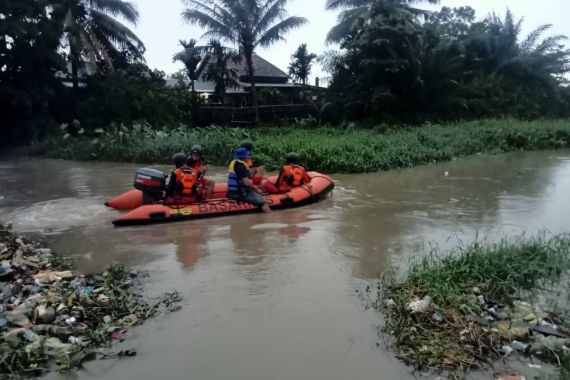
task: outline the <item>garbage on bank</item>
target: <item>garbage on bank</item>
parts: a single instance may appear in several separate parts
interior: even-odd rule
[[[499,304],[487,298],[479,288],[473,288],[472,303],[460,305],[460,311],[442,308],[434,303],[431,296],[413,297],[404,305],[398,300],[389,298],[384,301],[384,307],[392,317],[391,330],[398,329],[398,344],[403,348],[399,356],[410,364],[439,368],[469,368],[488,359],[495,359],[512,355],[521,355],[530,359],[533,357],[559,365],[562,356],[570,355],[570,322],[553,312],[519,299],[512,300],[510,304]],[[402,317],[401,307],[405,306],[406,317]],[[539,368],[538,364],[530,363],[529,368]],[[394,323],[394,318],[397,313],[400,319]]]
[[[113,341],[119,341],[125,338],[130,328],[163,311],[176,311],[180,306],[178,293],[168,293],[157,299],[145,299],[139,286],[144,275],[136,271],[128,271],[121,265],[110,266],[103,274],[75,275],[62,259],[53,255],[50,249],[33,244],[0,225],[0,377],[14,375],[37,375],[54,370],[64,371],[78,367],[86,360],[116,356],[135,356],[137,351],[131,350],[115,352],[110,351]]]

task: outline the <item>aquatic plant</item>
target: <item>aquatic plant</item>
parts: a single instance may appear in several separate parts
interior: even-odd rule
[[[266,165],[270,169],[276,169],[281,166],[287,153],[293,151],[299,153],[305,166],[310,169],[329,173],[342,172],[348,173],[369,172],[421,165],[450,160],[456,157],[479,153],[495,153],[512,151],[561,148],[570,146],[570,122],[564,120],[526,122],[508,119],[458,123],[450,125],[429,125],[417,128],[388,129],[384,126],[336,128],[320,126],[311,128],[294,125],[253,129],[219,127],[199,128],[153,129],[150,125],[114,126],[104,129],[98,129],[89,136],[84,132],[73,135],[65,130],[61,136],[51,138],[28,149],[31,154],[67,159],[151,163],[167,163],[173,152],[186,151],[194,144],[201,144],[205,150],[207,160],[218,165],[225,165],[231,157],[231,152],[246,138],[255,142],[255,161]]]

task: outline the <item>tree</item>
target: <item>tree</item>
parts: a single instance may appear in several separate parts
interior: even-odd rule
[[[190,86],[193,99],[195,96],[195,80],[197,79],[199,68],[200,63],[203,58],[204,47],[200,46],[197,46],[197,39],[191,39],[188,41],[182,40],[178,41],[183,48],[183,50],[177,53],[173,57],[173,62],[179,61],[184,64],[185,70],[188,77],[190,81]]]
[[[284,34],[293,29],[303,25],[308,21],[304,18],[293,16],[289,17],[285,9],[286,0],[183,0],[189,7],[183,11],[183,17],[186,21],[208,29],[204,36],[220,39],[234,44],[239,47],[241,53],[245,57],[251,88],[252,107],[256,123],[259,121],[258,97],[255,85],[255,72],[253,64],[253,53],[258,46],[267,47],[278,41],[284,40]]]
[[[56,77],[56,72],[63,69],[63,57],[57,52],[61,35],[53,19],[49,17],[47,10],[47,1],[37,0],[35,1],[14,1],[2,2],[3,6],[0,10],[0,114],[2,118],[0,125],[0,145],[18,140],[33,139],[43,136],[52,120],[50,113],[57,92],[62,88]]]
[[[303,86],[305,86],[310,73],[313,61],[317,58],[317,54],[309,53],[307,49],[307,44],[301,44],[296,51],[292,56],[291,62],[289,66],[289,73],[293,78],[302,82]]]
[[[337,24],[329,32],[326,39],[328,43],[339,43],[345,40],[360,28],[369,23],[372,16],[372,10],[375,6],[379,6],[405,12],[416,17],[421,16],[425,16],[429,13],[419,8],[413,6],[413,4],[424,2],[435,4],[439,3],[439,0],[327,0],[326,5],[326,10],[340,10],[337,20]]]
[[[543,37],[544,33],[550,29],[551,25],[540,26],[523,38],[521,34],[522,20],[516,20],[511,12],[507,11],[504,20],[493,13],[482,21],[473,24],[470,32],[465,41],[466,73],[471,108],[477,115],[494,114],[500,115],[511,114],[526,118],[544,116],[561,99],[561,89],[566,80],[564,74],[568,72],[570,60],[570,50],[564,47],[565,36],[558,35]]]
[[[145,48],[141,40],[126,26],[113,17],[118,16],[133,24],[137,22],[139,15],[133,4],[122,0],[50,0],[54,18],[60,23],[69,51],[69,58],[71,65],[73,88],[78,89],[78,72],[83,61],[87,61],[95,67],[103,64],[110,68],[117,64],[143,60],[143,55]]]
[[[333,56],[328,65],[333,74],[332,92],[340,95],[338,100],[346,106],[348,118],[376,117],[384,119],[415,121],[419,119],[447,118],[465,108],[465,101],[460,95],[463,70],[463,62],[461,52],[457,44],[441,41],[438,36],[418,22],[415,16],[407,11],[396,12],[380,3],[372,7],[370,22],[342,44],[346,54],[342,56]]]
[[[234,50],[223,46],[219,40],[211,40],[208,46],[208,59],[209,61],[204,71],[204,80],[215,82],[214,98],[214,102],[223,103],[224,101],[224,96],[228,87],[235,88],[239,86],[238,79],[238,73],[235,65],[241,62],[241,56]]]

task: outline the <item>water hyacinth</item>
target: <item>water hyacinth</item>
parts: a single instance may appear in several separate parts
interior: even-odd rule
[[[77,134],[64,139],[63,135],[49,139],[32,147],[29,152],[33,154],[65,159],[149,163],[167,163],[173,152],[188,151],[193,144],[201,144],[206,153],[207,160],[216,165],[226,165],[233,151],[245,138],[255,142],[255,161],[274,171],[281,166],[287,153],[293,151],[301,155],[303,165],[309,169],[327,173],[346,173],[369,172],[421,165],[450,160],[456,157],[479,153],[496,153],[509,151],[563,148],[570,146],[570,123],[566,121],[538,121],[528,122],[513,120],[486,120],[446,125],[429,125],[420,127],[390,128],[383,126],[360,128],[355,127],[337,128],[316,125],[312,128],[304,124],[248,129],[226,127],[155,129],[146,123],[128,127],[124,125],[98,129],[89,133]]]

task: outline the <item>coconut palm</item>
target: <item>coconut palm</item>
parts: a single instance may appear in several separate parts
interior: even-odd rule
[[[292,56],[292,60],[289,66],[289,74],[295,79],[300,81],[305,87],[307,80],[308,76],[310,75],[312,63],[317,58],[317,54],[309,53],[307,49],[307,44],[301,44],[296,51]]]
[[[350,35],[354,30],[359,28],[368,20],[372,17],[372,11],[374,6],[380,5],[386,7],[394,7],[408,12],[416,16],[426,15],[426,11],[416,7],[414,5],[425,2],[433,4],[439,3],[439,0],[327,0],[326,5],[326,10],[340,10],[337,20],[337,24],[329,32],[327,36],[327,43],[340,43]]]
[[[219,40],[211,40],[208,46],[208,63],[204,70],[204,80],[215,82],[214,98],[214,102],[224,103],[223,102],[227,87],[234,88],[239,87],[238,78],[238,71],[235,66],[241,62],[241,57],[237,51],[223,46]]]
[[[179,42],[183,49],[172,57],[174,62],[178,61],[184,64],[185,70],[190,82],[190,86],[193,98],[195,97],[195,81],[198,76],[200,63],[202,60],[205,47],[197,46],[197,39],[190,39],[189,41],[181,40]]]
[[[195,24],[207,29],[204,37],[216,38],[229,42],[238,46],[245,59],[251,86],[252,107],[255,117],[255,122],[259,121],[258,97],[255,85],[255,75],[253,63],[253,53],[258,46],[267,47],[278,41],[284,40],[284,35],[289,31],[308,22],[305,18],[293,16],[289,17],[285,9],[287,0],[182,0],[189,7],[182,12],[183,19],[190,23]]]
[[[125,55],[135,60],[142,60],[145,48],[141,40],[126,26],[114,17],[118,16],[135,25],[139,15],[134,5],[128,1],[118,0],[51,0],[53,15],[61,25],[64,33],[64,37],[69,47],[69,54],[72,71],[73,87],[78,88],[78,72],[81,61],[85,60],[95,65],[103,63],[112,69],[114,64],[124,59]]]

